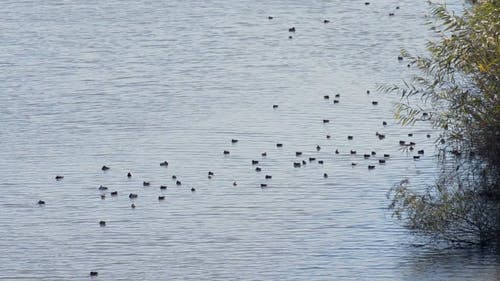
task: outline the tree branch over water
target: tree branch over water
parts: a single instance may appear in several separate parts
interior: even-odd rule
[[[413,56],[403,50],[402,55],[418,68],[418,74],[402,85],[383,86],[380,90],[401,94],[401,101],[396,109],[395,116],[404,125],[411,125],[419,121],[430,121],[435,128],[441,129],[442,133],[437,144],[440,157],[441,171],[438,181],[424,191],[417,192],[407,179],[402,181],[388,192],[394,216],[405,222],[407,227],[430,237],[460,244],[477,244],[481,245],[498,244],[500,240],[500,42],[500,0],[495,0],[480,1],[459,16],[447,11],[445,7],[439,5],[433,9],[433,17],[436,21],[432,25],[431,30],[435,31],[439,39],[428,44],[429,57]]]

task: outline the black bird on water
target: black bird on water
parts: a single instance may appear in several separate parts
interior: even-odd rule
[[[101,170],[105,171],[110,169],[110,168],[104,165],[105,166],[102,166]]]
[[[290,32],[295,32],[296,31],[295,27],[292,27],[287,30]]]
[[[55,177],[55,181],[56,179],[58,181],[63,179],[64,177],[65,176],[58,175]]]

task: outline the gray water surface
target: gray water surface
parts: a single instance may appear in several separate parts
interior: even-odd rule
[[[402,128],[391,117],[397,96],[377,93],[377,84],[398,83],[410,76],[413,69],[397,59],[401,47],[423,53],[425,41],[433,36],[424,25],[428,11],[427,1],[383,0],[364,5],[364,1],[90,1],[5,1],[0,4],[0,196],[0,280],[89,280],[89,271],[98,271],[101,280],[498,280],[499,258],[488,251],[462,250],[439,250],[429,247],[415,247],[414,238],[390,216],[386,192],[397,182],[408,177],[418,187],[433,183],[438,171],[433,143],[438,134],[425,124]],[[400,149],[399,140],[417,142],[415,152]],[[420,161],[412,160],[418,149],[426,150]],[[296,169],[292,163],[306,159],[307,165]],[[378,164],[384,153],[391,154],[386,164]],[[448,1],[451,7],[460,8],[460,1]],[[363,154],[373,151],[378,154],[364,160]],[[171,176],[176,174],[182,185],[177,187]],[[105,193],[96,190],[101,184],[110,188]],[[386,138],[380,141],[374,133],[386,133]],[[140,196],[132,202],[127,194],[136,193]],[[339,103],[333,104],[334,94],[340,94]],[[107,221],[107,227],[99,227],[99,220]],[[37,206],[37,200],[45,200],[46,206]],[[160,191],[159,185],[168,185],[167,191]],[[120,195],[112,198],[109,193],[116,190]],[[54,176],[63,175],[64,179],[56,182]],[[167,159],[168,168],[158,166]],[[143,187],[143,181],[151,181],[151,186]],[[102,164],[112,168],[103,173]],[[208,180],[208,170],[216,174]],[[287,32],[293,25],[296,33]],[[164,202],[156,198],[165,194]]]

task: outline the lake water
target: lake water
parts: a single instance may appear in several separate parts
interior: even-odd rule
[[[420,188],[433,182],[438,172],[433,142],[437,135],[425,123],[402,129],[392,118],[392,110],[398,96],[376,93],[377,84],[398,83],[412,73],[406,62],[396,60],[401,47],[420,53],[431,35],[424,24],[428,10],[427,1],[383,0],[364,5],[364,1],[144,1],[4,0],[0,7],[0,152],[0,280],[89,280],[89,271],[99,271],[98,280],[498,280],[499,257],[487,250],[441,250],[421,245],[389,215],[386,193],[395,183],[407,177]],[[400,149],[399,140],[417,142],[415,153]],[[419,161],[412,160],[418,148],[426,151]],[[460,1],[448,1],[451,8],[460,9]],[[307,165],[295,169],[292,163],[305,160]],[[385,154],[391,154],[385,165],[377,163]],[[364,160],[363,154],[376,150],[376,155]],[[171,176],[176,175],[183,185],[177,186]],[[139,197],[131,202],[128,193],[137,193]],[[376,137],[376,131],[387,135],[382,141]],[[170,163],[166,169],[158,164],[166,159]],[[110,188],[104,192],[97,191],[101,184]],[[37,206],[37,200],[45,200],[45,206]],[[64,179],[56,182],[55,175],[64,175]],[[111,197],[109,192],[117,190],[119,196]],[[150,187],[143,187],[143,181],[151,181]],[[112,169],[102,172],[103,164]],[[296,33],[287,32],[294,25]],[[215,174],[208,180],[208,170]]]

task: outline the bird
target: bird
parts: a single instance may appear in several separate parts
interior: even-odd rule
[[[118,195],[118,191],[114,191],[109,194],[112,196],[117,196]]]
[[[350,154],[354,155],[355,153],[356,155],[356,151],[354,150],[350,150]]]
[[[353,140],[353,136],[348,136],[347,139],[349,140]]]
[[[265,179],[272,179],[272,176],[270,175],[265,175]]]
[[[158,196],[158,199],[159,201],[163,201],[165,198],[165,196]]]
[[[416,160],[420,159],[420,156],[413,156],[413,159]]]
[[[209,171],[208,174],[210,176],[214,176],[214,173],[211,171]]]
[[[422,149],[423,150],[418,150],[417,153],[420,154],[424,154],[424,150]]]
[[[401,60],[402,62],[403,58],[402,56],[398,56],[397,58],[400,62]]]
[[[268,153],[265,152],[261,153],[262,158],[263,157],[266,157],[268,155],[266,154]]]
[[[366,2],[363,4],[367,5],[370,5],[370,2]]]
[[[63,179],[64,177],[65,176],[58,175],[55,177],[55,181],[56,179],[58,181]]]
[[[390,14],[389,12],[389,16],[394,16],[395,14],[391,12]]]
[[[143,181],[143,186],[150,186],[150,182]]]
[[[372,105],[378,105],[378,101],[372,101]]]
[[[323,98],[325,99],[329,99],[331,97],[328,95],[324,95]]]
[[[108,190],[108,187],[103,186],[101,185],[98,189],[98,190],[103,191]]]
[[[297,168],[301,167],[301,163],[299,162],[294,162],[293,165],[296,169]]]
[[[337,148],[335,151],[335,154],[339,154],[339,150]]]
[[[328,178],[328,174],[326,173],[324,173],[323,176],[324,178]]]
[[[370,158],[370,155],[368,154],[364,154],[364,158],[366,159]]]
[[[129,171],[127,175],[128,178],[132,177],[132,175]]]
[[[295,27],[292,27],[287,30],[290,32],[295,32],[296,31]]]
[[[101,170],[105,171],[110,169],[110,168],[104,165],[105,166],[102,166]]]
[[[105,221],[101,221],[100,220],[99,225],[102,227],[106,226],[106,222]]]
[[[136,205],[132,203],[131,206],[132,209],[135,209],[136,207]]]
[[[281,143],[277,143],[276,146],[279,147],[283,147],[283,144]]]
[[[318,151],[322,150],[321,149],[321,148],[318,144],[316,147],[317,152]]]
[[[237,182],[235,180],[233,183],[233,186],[237,186]]]
[[[323,123],[329,123],[330,121],[331,120],[325,119],[323,119]]]
[[[326,135],[326,138],[329,139],[332,137],[330,135]]]
[[[90,273],[90,277],[91,276],[93,277],[98,276],[98,272],[96,271],[91,271]]]
[[[258,160],[252,160],[252,165],[256,165],[260,162]]]
[[[262,188],[267,187],[267,184],[260,184],[261,189]]]
[[[164,161],[160,163],[160,166],[166,167],[170,164],[166,161]]]
[[[181,181],[177,180],[176,183],[177,186],[180,186],[182,184]]]
[[[372,156],[376,155],[376,153],[377,152],[373,151],[371,153]]]
[[[173,180],[177,179],[177,176],[176,175],[172,175],[172,179],[175,179]]]
[[[319,164],[324,164],[324,161],[323,160],[319,160],[318,163]]]
[[[339,102],[340,101],[336,99],[334,100],[333,101],[334,104],[338,104]]]
[[[386,120],[385,122],[384,120],[382,123],[383,126],[386,126],[387,124]]]
[[[308,161],[309,159],[309,162],[315,161],[317,159],[314,157],[309,157]]]
[[[225,155],[229,155],[230,153],[228,150],[224,150],[223,153]]]
[[[326,19],[322,21],[324,22],[322,23],[326,23],[325,24],[330,22],[330,21]]]
[[[302,154],[303,153],[298,151],[294,154],[297,156],[301,156]]]
[[[257,172],[261,172],[262,169],[260,167],[256,167],[255,170]]]
[[[375,169],[375,166],[373,165],[368,165],[368,169],[371,170],[371,169]]]
[[[413,135],[413,133],[408,133],[408,137],[412,137]]]
[[[382,164],[386,163],[386,160],[384,159],[379,159],[379,163]]]
[[[275,109],[279,107],[277,104],[274,104],[273,107],[273,109]]]
[[[335,94],[335,97],[338,98],[340,97],[340,94]]]
[[[384,158],[389,158],[390,156],[390,154],[384,154]]]
[[[106,196],[105,194],[101,194],[100,196],[101,200],[105,200]]]
[[[193,186],[191,189],[191,192],[195,192],[196,190]]]
[[[41,200],[40,200],[36,203],[39,205],[45,205],[45,201]]]
[[[133,193],[130,193],[129,195],[129,199],[134,199],[138,197],[138,195]]]
[[[272,16],[268,16],[268,19],[271,20],[275,17]]]
[[[237,139],[233,139],[232,138],[231,143],[233,143],[233,144],[238,142],[238,140]]]
[[[167,186],[163,185],[161,185],[160,188],[160,190],[166,190],[167,188]]]

